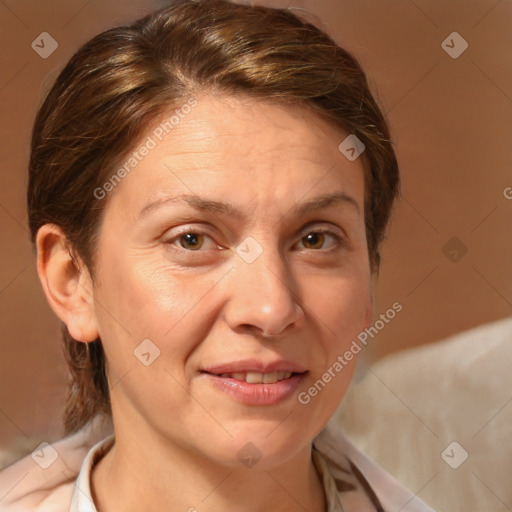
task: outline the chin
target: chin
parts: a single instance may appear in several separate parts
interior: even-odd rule
[[[290,424],[286,422],[273,424],[273,430],[269,428],[268,421],[263,426],[261,422],[251,424],[240,422],[238,433],[230,432],[234,437],[230,438],[226,435],[223,440],[213,441],[211,446],[217,446],[215,458],[227,466],[234,468],[249,468],[256,467],[263,470],[274,468],[286,462],[313,440],[313,433],[310,437],[303,429],[299,431],[291,431],[289,426],[297,427],[300,423]]]

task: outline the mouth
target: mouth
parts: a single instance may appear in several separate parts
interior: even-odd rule
[[[288,371],[286,372],[272,372],[268,373],[250,372],[217,373],[207,372],[202,372],[215,376],[234,380],[251,384],[272,384],[289,379],[294,376],[306,372],[292,372]]]
[[[300,364],[282,359],[270,362],[266,362],[256,359],[246,359],[226,363],[203,367],[200,371],[219,376],[229,376],[238,380],[244,380],[251,383],[256,383],[267,382],[263,379],[266,379],[270,382],[275,382],[289,377],[289,374],[297,374],[304,373],[308,370]]]
[[[293,363],[282,361],[267,365],[257,361],[242,361],[201,370],[200,373],[207,383],[223,395],[239,403],[246,405],[267,406],[276,405],[284,402],[292,396],[297,391],[309,372],[301,366]]]

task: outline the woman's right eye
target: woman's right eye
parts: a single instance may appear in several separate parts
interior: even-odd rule
[[[194,252],[199,251],[205,244],[205,240],[210,240],[216,247],[220,247],[213,242],[210,236],[205,233],[200,232],[196,231],[187,231],[176,235],[169,239],[165,241],[165,243],[181,249]]]

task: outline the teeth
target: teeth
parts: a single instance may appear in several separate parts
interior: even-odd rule
[[[221,377],[226,378],[232,378],[236,380],[243,381],[253,384],[266,383],[275,383],[282,380],[287,379],[292,375],[292,372],[276,372],[268,373],[264,374],[255,372],[248,372],[246,373],[227,373],[221,374]]]
[[[258,373],[248,372],[246,375],[246,379],[245,379],[247,383],[252,383],[254,384],[263,382],[263,375],[262,373]]]
[[[272,373],[264,374],[263,377],[263,383],[274,383],[278,381],[278,372],[274,372]]]

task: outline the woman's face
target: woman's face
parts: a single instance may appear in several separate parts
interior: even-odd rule
[[[255,450],[269,467],[292,456],[321,430],[342,399],[354,370],[355,359],[339,372],[331,369],[371,320],[371,284],[364,218],[364,181],[362,160],[349,161],[337,148],[348,135],[305,110],[238,98],[203,97],[166,135],[157,123],[140,141],[149,149],[138,151],[137,163],[109,194],[98,245],[93,293],[95,301],[94,320],[106,354],[115,428],[143,441],[150,437],[229,466],[244,463],[244,451]],[[307,392],[330,367],[333,375],[313,397]],[[161,119],[165,123],[174,113],[174,109]]]

